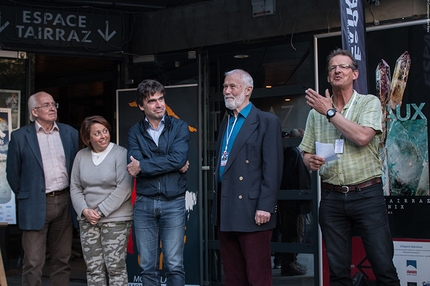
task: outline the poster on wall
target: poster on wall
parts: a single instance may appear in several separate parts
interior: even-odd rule
[[[6,163],[8,146],[10,138],[10,134],[12,129],[11,108],[0,108],[0,222],[11,224],[16,224],[16,215],[15,196],[10,187],[7,181],[6,176]]]
[[[428,158],[429,134],[428,129],[430,82],[430,38],[426,21],[416,21],[392,25],[373,27],[369,27],[366,34],[367,40],[367,75],[359,74],[368,78],[369,89],[368,93],[375,95],[380,99],[383,116],[383,129],[380,142],[380,156],[383,175],[383,188],[392,235],[395,241],[411,242],[411,249],[415,240],[424,240],[430,238],[430,228],[422,226],[429,225],[430,202]],[[317,36],[318,47],[317,56],[318,67],[316,71],[323,71],[326,64],[326,58],[330,51],[342,46],[340,34],[332,34]],[[415,260],[418,265],[430,265],[430,256],[425,255],[419,259],[412,258],[402,261],[400,257],[406,258],[405,251],[397,246],[394,261],[397,268],[403,270],[406,263]],[[365,252],[359,254],[356,250],[362,241],[353,242],[353,266],[357,263],[368,263]],[[319,91],[330,89],[326,73],[318,73],[317,87]],[[430,273],[425,273],[421,270],[420,278],[424,279],[418,285],[430,280]],[[417,285],[408,283],[407,276],[403,276],[399,273],[402,285]],[[363,270],[361,273],[371,280],[375,277]],[[328,275],[327,268],[324,268],[324,279]],[[423,249],[429,247],[422,242]]]
[[[196,285],[200,283],[199,271],[201,263],[200,261],[199,246],[199,214],[201,206],[197,205],[197,199],[199,186],[198,181],[199,151],[198,134],[198,113],[194,111],[198,110],[198,87],[195,83],[190,85],[170,86],[165,86],[166,92],[165,101],[167,114],[187,122],[190,133],[189,150],[188,154],[190,166],[187,172],[187,178],[188,190],[185,197],[186,203],[186,225],[184,241],[185,243],[184,255],[185,281],[187,286]],[[117,144],[127,148],[128,146],[128,129],[143,118],[143,114],[135,102],[136,89],[126,89],[124,90],[117,90]],[[135,243],[135,237],[132,228],[132,231],[127,249],[127,264],[129,280],[129,286],[139,286],[143,284],[140,277],[141,269],[139,265],[139,257]],[[161,285],[166,285],[166,280],[165,273],[163,269],[163,256],[161,253],[159,267]],[[135,192],[132,193],[132,202],[136,198]]]
[[[394,240],[394,254],[393,261],[396,266],[398,275],[402,285],[413,286],[430,286],[430,274],[428,270],[428,262],[430,259],[430,241]]]
[[[20,127],[20,103],[21,91],[19,90],[12,90],[0,89],[0,108],[7,108],[11,109],[11,117],[12,129],[10,130],[14,130]]]

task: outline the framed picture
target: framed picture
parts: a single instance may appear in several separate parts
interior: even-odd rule
[[[7,181],[5,172],[8,146],[10,140],[11,126],[11,108],[0,108],[0,222],[5,222],[9,224],[16,224],[16,210],[14,193],[12,191]]]
[[[12,131],[19,128],[20,126],[20,107],[21,91],[19,90],[8,90],[0,89],[0,108],[9,108],[11,111],[12,128],[11,132]]]

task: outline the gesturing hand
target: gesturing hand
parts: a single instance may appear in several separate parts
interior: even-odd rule
[[[331,108],[332,108],[332,101],[330,97],[330,94],[328,89],[326,89],[325,93],[325,97],[319,94],[314,90],[310,88],[305,91],[306,95],[305,97],[307,101],[306,102],[309,106],[316,110],[319,114],[326,115],[327,110]]]

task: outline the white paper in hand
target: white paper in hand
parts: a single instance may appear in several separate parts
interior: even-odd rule
[[[334,145],[329,143],[324,143],[316,142],[316,155],[317,155],[324,158],[326,161],[327,162],[339,159],[335,152],[334,147]]]

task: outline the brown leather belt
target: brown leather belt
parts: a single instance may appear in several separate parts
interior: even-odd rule
[[[52,197],[57,196],[61,194],[65,191],[69,190],[69,187],[66,188],[62,190],[53,191],[45,194],[47,195],[45,196],[49,196]]]
[[[346,193],[359,190],[382,182],[382,178],[375,178],[373,179],[372,179],[356,185],[344,185],[342,186],[338,185],[334,185],[326,183],[322,183],[322,185],[323,189],[332,190],[343,193]]]

